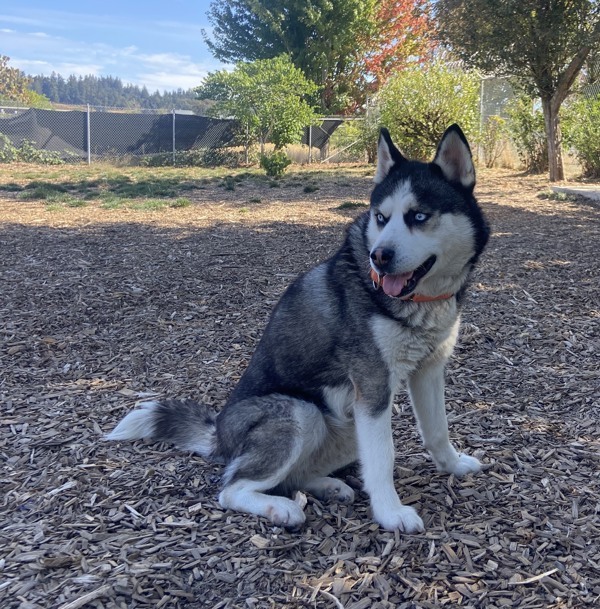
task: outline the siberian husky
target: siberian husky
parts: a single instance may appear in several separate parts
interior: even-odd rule
[[[470,275],[489,238],[489,227],[474,196],[475,173],[469,146],[461,129],[454,124],[444,133],[431,164],[406,159],[395,147],[387,130],[382,129],[378,145],[378,161],[369,210],[350,225],[344,243],[335,255],[297,279],[282,296],[246,370],[222,411],[216,416],[200,403],[174,400],[144,403],[125,417],[107,437],[112,440],[150,438],[168,442],[225,464],[219,503],[224,508],[263,516],[277,525],[294,528],[305,523],[305,512],[291,497],[300,489],[322,500],[352,502],[355,493],[346,483],[329,475],[358,459],[375,520],[382,528],[413,533],[425,528],[415,508],[403,505],[394,486],[394,447],[391,422],[393,399],[400,382],[406,381],[422,439],[438,469],[459,476],[480,471],[479,460],[457,451],[450,441],[444,401],[444,368],[457,339],[460,309]]]

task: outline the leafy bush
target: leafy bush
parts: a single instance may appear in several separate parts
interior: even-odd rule
[[[225,70],[209,73],[200,86],[195,89],[200,99],[209,99],[215,102],[210,111],[211,115],[222,118],[234,117],[239,125],[238,136],[240,143],[246,146],[260,143],[262,152],[266,143],[271,142],[278,151],[286,145],[300,142],[305,128],[316,120],[316,114],[312,107],[306,100],[317,91],[317,86],[306,78],[303,72],[295,66],[287,55],[283,54],[273,58],[237,63],[232,70]]]
[[[563,128],[565,141],[574,151],[582,166],[584,176],[591,178],[600,178],[600,97],[579,97],[564,108]]]
[[[500,157],[505,147],[507,134],[506,120],[500,116],[494,115],[488,117],[483,128],[479,141],[481,148],[483,158],[481,159],[487,168],[492,168]]]
[[[370,164],[376,162],[377,145],[379,136],[380,124],[379,112],[375,109],[370,108],[363,120],[352,120],[346,121],[339,126],[332,135],[330,141],[330,149],[340,150],[334,157],[336,162],[364,162],[365,157]]]
[[[475,73],[449,67],[441,62],[436,62],[428,66],[416,65],[400,72],[383,87],[380,94],[380,124],[388,128],[395,141],[404,153],[411,157],[424,159],[431,157],[444,130],[453,123],[458,123],[468,137],[474,138],[478,131],[479,121],[479,107],[480,77]]]
[[[0,162],[4,163],[8,163],[17,161],[17,150],[12,143],[12,141],[4,134],[0,133]]]
[[[534,108],[533,100],[525,96],[521,96],[511,100],[506,107],[508,118],[507,124],[509,133],[517,149],[518,155],[526,170],[533,173],[545,173],[548,169],[548,150],[544,122],[543,111]]]
[[[260,159],[260,165],[265,171],[267,176],[276,177],[283,175],[286,169],[292,162],[283,151],[274,151],[273,153],[266,155],[262,155]]]
[[[36,148],[35,143],[28,140],[23,140],[17,148],[6,135],[0,133],[0,162],[4,163],[19,162],[35,163],[53,165],[63,164],[64,160],[61,157],[60,153]]]

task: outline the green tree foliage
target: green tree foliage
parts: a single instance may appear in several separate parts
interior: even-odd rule
[[[600,179],[600,95],[586,97],[580,95],[566,106],[564,115],[565,139],[566,143],[572,147],[582,166],[585,177]]]
[[[545,135],[543,114],[538,103],[536,108],[533,100],[526,95],[522,94],[509,101],[505,109],[508,117],[507,122],[507,128],[510,136],[516,148],[521,162],[528,172],[541,173],[548,170],[548,149]]]
[[[562,163],[559,110],[576,80],[588,56],[600,43],[600,3],[596,0],[505,0],[498,2],[487,0],[437,0],[436,9],[440,38],[468,65],[486,72],[515,77],[528,94],[541,97],[549,156],[549,173],[551,181],[565,178]]]
[[[25,103],[27,99],[29,80],[19,69],[10,67],[9,64],[10,58],[0,54],[0,99],[8,101]]]
[[[303,128],[314,122],[316,115],[306,98],[315,92],[316,86],[306,78],[302,72],[292,64],[287,56],[283,55],[272,59],[259,60],[249,63],[238,63],[233,71],[222,70],[209,74],[196,90],[199,98],[212,100],[216,102],[211,111],[211,115],[222,118],[234,117],[240,124],[239,138],[247,146],[260,142],[262,152],[267,141],[273,142],[276,151],[289,144],[299,142],[302,136]]]
[[[479,97],[480,79],[477,74],[450,67],[440,62],[436,62],[428,66],[416,66],[405,70],[390,79],[380,93],[380,124],[387,127],[403,152],[409,156],[423,159],[430,158],[435,150],[441,134],[452,123],[459,123],[466,135],[473,141],[477,136],[479,120]]]
[[[210,36],[205,32],[205,39],[215,57],[225,62],[251,61],[271,58],[283,54],[289,55],[293,64],[302,70],[306,77],[320,87],[322,112],[339,112],[350,105],[356,75],[355,68],[362,52],[359,41],[373,38],[377,1],[370,0],[214,0],[207,16],[213,27]]]

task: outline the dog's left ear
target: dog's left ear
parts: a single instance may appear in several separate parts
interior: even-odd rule
[[[405,160],[403,156],[393,143],[389,131],[385,128],[381,128],[378,145],[377,158],[377,167],[374,182],[377,184],[382,182],[394,165]]]
[[[451,182],[458,182],[465,188],[472,190],[475,185],[475,171],[470,148],[466,138],[463,132],[457,124],[452,124],[445,132],[438,146],[433,163],[439,166],[447,180]]]

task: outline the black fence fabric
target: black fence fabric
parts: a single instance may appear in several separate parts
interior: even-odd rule
[[[325,118],[320,125],[318,125],[307,127],[304,132],[301,143],[316,148],[321,149],[325,147],[329,139],[335,130],[344,122],[342,119],[332,118]]]
[[[16,147],[24,141],[32,142],[37,148],[62,153],[66,156],[74,155],[86,157],[86,113],[77,111],[67,112],[60,112],[30,109],[23,111],[18,110],[6,112],[0,115],[0,132],[7,136]]]
[[[93,156],[124,154],[141,155],[226,146],[233,141],[235,121],[216,119],[194,115],[172,114],[153,115],[107,112],[89,112],[89,150]],[[35,109],[0,114],[0,133],[6,135],[16,147],[24,140],[30,141],[38,148],[60,153],[67,157],[75,155],[86,159],[88,151],[88,113],[84,111],[59,111]]]
[[[0,113],[0,133],[8,137],[14,146],[18,146],[25,140],[33,143],[34,147],[58,153],[64,158],[93,158],[123,155],[143,155],[225,147],[234,145],[236,122],[232,120],[212,118],[194,115],[174,113],[156,114],[75,110],[67,111],[32,109],[19,109],[1,108]],[[314,149],[323,149],[334,131],[342,124],[343,119],[324,119],[321,124],[305,128],[301,143]]]

